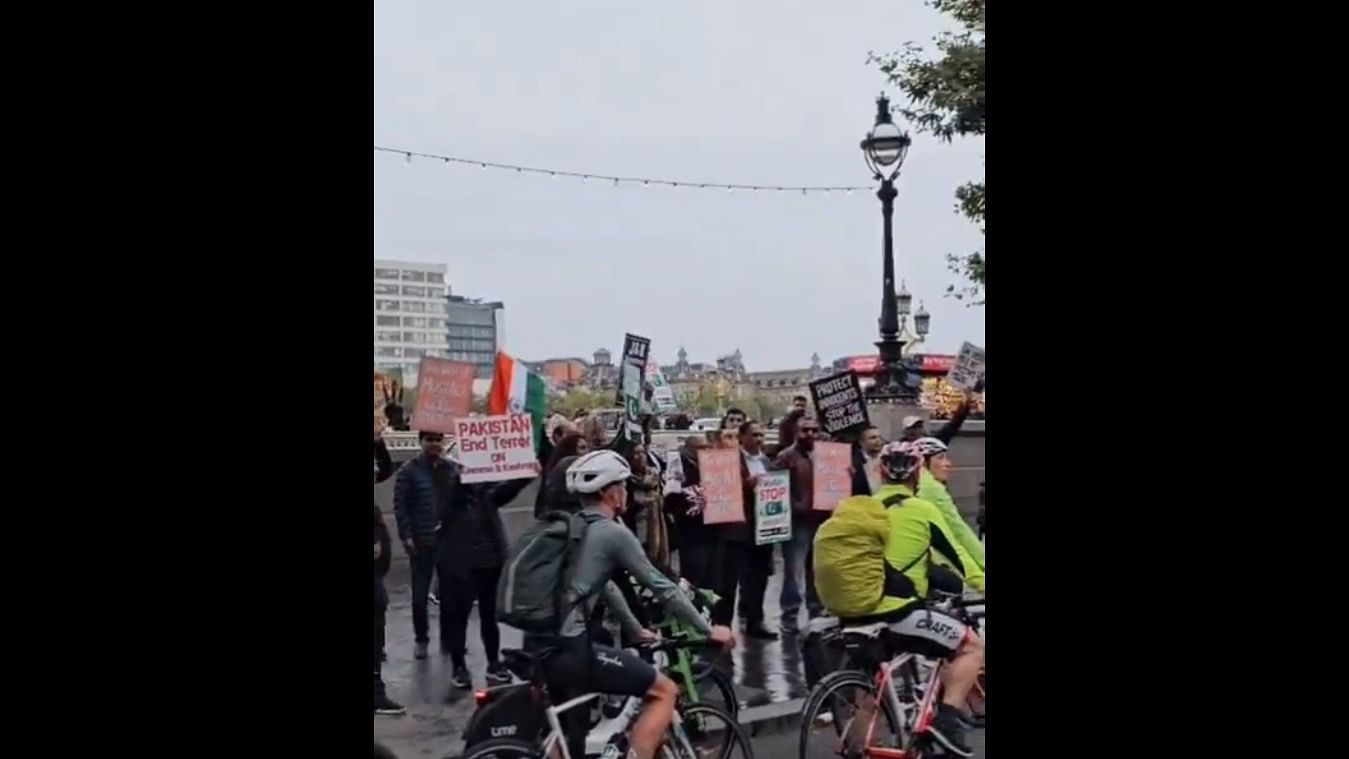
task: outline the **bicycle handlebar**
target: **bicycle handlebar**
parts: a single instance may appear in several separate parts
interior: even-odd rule
[[[711,647],[719,645],[710,638],[696,637],[685,635],[677,635],[653,641],[638,643],[636,647],[643,652],[654,653],[658,651],[668,653],[678,650]]]

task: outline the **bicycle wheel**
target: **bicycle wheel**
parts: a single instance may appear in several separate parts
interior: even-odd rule
[[[871,741],[871,746],[897,748],[903,744],[904,735],[901,722],[894,713],[891,705],[886,699],[877,699],[875,686],[870,677],[859,671],[837,671],[826,676],[817,683],[803,707],[799,741],[799,759],[824,759],[828,757],[862,757],[867,732],[874,720],[875,726]],[[884,718],[874,713],[878,707]]]
[[[680,710],[678,723],[672,725],[667,745],[672,749],[676,759],[753,759],[752,744],[737,720],[725,710],[708,704],[695,704]]]
[[[738,717],[739,711],[739,705],[738,698],[733,685],[728,677],[719,671],[713,671],[701,680],[695,679],[695,687],[698,693],[697,703],[707,703],[720,707],[733,717]]]
[[[462,759],[535,759],[542,756],[540,746],[523,741],[507,738],[494,738],[475,745],[469,749],[463,754]]]

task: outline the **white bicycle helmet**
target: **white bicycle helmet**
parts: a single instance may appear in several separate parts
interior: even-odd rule
[[[631,475],[631,470],[626,460],[613,450],[601,449],[586,454],[576,459],[566,471],[566,485],[569,492],[580,494],[594,494],[610,484],[627,480]]]
[[[948,446],[939,439],[934,437],[924,437],[912,442],[912,444],[917,454],[923,456],[924,458],[948,452]]]
[[[880,456],[888,472],[888,479],[893,482],[905,482],[923,465],[923,455],[919,449],[919,441],[895,441],[887,444],[883,447]]]

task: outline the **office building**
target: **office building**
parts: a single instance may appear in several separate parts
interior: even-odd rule
[[[498,301],[487,301],[451,294],[446,298],[447,332],[447,358],[472,363],[477,367],[477,378],[490,379],[494,370],[495,355],[502,342],[504,304]]]
[[[442,264],[374,260],[374,365],[376,369],[400,368],[409,384],[413,384],[420,358],[424,355],[444,357],[447,351],[448,335],[446,312],[446,266]]]

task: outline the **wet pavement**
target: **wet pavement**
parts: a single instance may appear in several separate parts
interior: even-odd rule
[[[384,581],[391,600],[386,616],[386,650],[388,659],[382,672],[390,697],[408,707],[408,714],[401,717],[375,717],[375,737],[402,757],[445,757],[462,751],[461,733],[473,711],[472,691],[453,690],[449,681],[452,674],[449,659],[438,651],[439,608],[432,604],[430,614],[431,633],[430,656],[422,661],[415,660],[408,569],[405,561],[397,561]],[[732,655],[718,666],[733,677],[742,706],[751,707],[803,698],[807,691],[801,666],[799,639],[790,635],[773,642],[746,640],[742,637]],[[486,663],[478,630],[478,615],[475,607],[468,628],[468,663],[476,687],[484,687]],[[768,625],[775,630],[781,625],[778,598],[781,586],[781,566],[770,580],[765,611]],[[521,639],[520,631],[504,625],[500,627],[503,647],[519,647]]]
[[[386,616],[386,662],[382,671],[390,697],[408,708],[407,715],[396,717],[374,716],[374,738],[394,751],[398,757],[446,757],[459,754],[463,749],[462,732],[474,709],[472,691],[460,691],[450,687],[451,661],[438,650],[439,607],[430,606],[431,645],[428,660],[415,661],[407,559],[397,553],[385,584],[391,601]],[[802,666],[799,637],[786,634],[772,643],[741,638],[733,652],[717,666],[732,678],[743,708],[742,722],[752,721],[757,716],[795,714],[807,692]],[[475,607],[468,626],[468,663],[476,689],[484,686],[486,663],[478,630],[479,618]],[[766,735],[753,738],[756,756],[784,759],[797,756],[795,727],[788,736]],[[766,594],[766,625],[775,631],[781,628],[779,599],[782,577],[780,554]],[[502,647],[520,647],[521,635],[517,629],[501,625]],[[529,517],[505,513],[509,538],[514,538]],[[982,731],[972,736],[978,757],[984,757]]]

